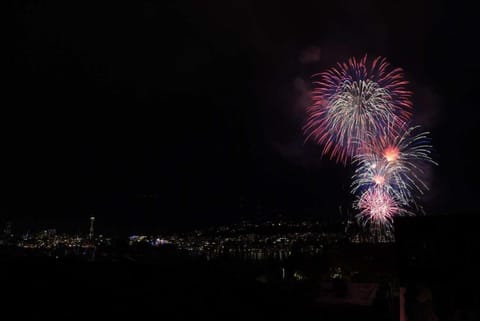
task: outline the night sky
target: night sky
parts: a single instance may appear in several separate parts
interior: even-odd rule
[[[105,231],[142,232],[195,227],[234,221],[243,216],[259,217],[283,214],[292,217],[336,218],[341,204],[346,209],[351,201],[348,191],[352,168],[340,166],[321,156],[320,147],[305,142],[301,130],[311,87],[311,75],[351,56],[385,56],[394,66],[403,68],[414,92],[415,122],[432,131],[436,160],[441,164],[429,174],[431,190],[422,201],[426,211],[431,214],[478,209],[477,123],[480,115],[477,94],[479,66],[477,11],[458,1],[442,5],[435,1],[192,1],[133,1],[129,3],[93,4],[47,1],[13,1],[4,50],[10,55],[2,74],[6,84],[0,121],[2,150],[0,217],[2,221],[11,220],[19,227],[56,226],[58,230],[87,230],[89,216],[96,215],[98,229]]]

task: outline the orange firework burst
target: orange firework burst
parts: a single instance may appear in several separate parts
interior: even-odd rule
[[[400,154],[398,147],[392,147],[390,146],[386,148],[383,154],[383,155],[388,162],[392,162],[397,160],[399,156],[399,152]]]

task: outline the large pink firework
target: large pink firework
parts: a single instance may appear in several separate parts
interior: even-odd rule
[[[372,224],[381,226],[390,227],[394,216],[409,214],[408,212],[400,206],[394,196],[390,194],[382,188],[372,187],[363,193],[357,200],[353,206],[360,211],[357,216],[361,222],[366,225],[371,223]]]
[[[319,80],[314,82],[315,88],[312,95],[313,103],[307,110],[308,117],[304,129],[307,140],[310,139],[323,146],[323,154],[337,161],[345,164],[348,159],[356,155],[361,145],[366,139],[368,135],[377,134],[383,135],[385,127],[395,128],[399,127],[410,118],[412,105],[410,100],[411,92],[406,89],[407,82],[403,77],[403,73],[400,68],[392,69],[386,59],[381,57],[368,61],[366,55],[361,59],[351,58],[347,61],[314,76],[318,76]]]

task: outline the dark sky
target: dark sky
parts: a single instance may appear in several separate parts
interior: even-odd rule
[[[475,10],[458,1],[441,4],[437,1],[240,1],[192,1],[154,1],[102,4],[71,3],[67,1],[13,1],[11,19],[3,49],[10,54],[2,74],[7,83],[1,114],[2,166],[0,181],[3,189],[0,206],[2,220],[13,219],[20,226],[56,226],[60,228],[82,230],[87,228],[89,215],[95,215],[100,229],[138,232],[205,225],[235,220],[244,215],[256,216],[283,213],[292,217],[311,216],[321,218],[336,217],[339,205],[348,206],[351,168],[338,166],[320,155],[320,148],[309,143],[304,144],[301,129],[311,87],[310,76],[352,55],[386,56],[394,66],[403,68],[414,92],[415,122],[432,131],[435,157],[440,164],[430,175],[431,192],[424,198],[424,207],[430,214],[478,209],[477,125],[480,113],[474,89],[478,86],[478,23]]]

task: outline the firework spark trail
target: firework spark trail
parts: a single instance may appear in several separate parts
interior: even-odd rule
[[[420,126],[415,126],[407,129],[400,135],[392,135],[388,133],[382,136],[373,136],[369,137],[368,141],[362,144],[361,153],[355,156],[352,162],[358,166],[353,176],[352,188],[351,192],[354,194],[361,193],[373,186],[377,186],[398,199],[400,204],[407,205],[416,201],[415,193],[423,194],[428,188],[423,178],[424,174],[423,168],[426,163],[437,164],[431,157],[431,151],[432,147],[430,143],[429,132],[415,133]]]
[[[411,114],[412,104],[410,100],[411,92],[406,89],[407,81],[403,79],[403,72],[400,68],[392,69],[385,58],[379,57],[369,62],[366,55],[361,59],[351,58],[347,61],[316,75],[321,79],[314,82],[315,87],[312,95],[313,103],[307,110],[307,120],[303,130],[307,140],[311,140],[322,146],[322,153],[334,160],[345,165],[351,159],[356,168],[352,178],[351,191],[356,197],[353,206],[358,212],[356,218],[365,226],[369,225],[374,231],[391,230],[393,217],[412,214],[411,209],[422,210],[416,200],[429,188],[424,181],[424,169],[426,165],[437,164],[431,157],[432,149],[428,132],[417,133],[419,126],[407,127]]]
[[[404,88],[409,83],[403,79],[403,71],[399,68],[390,70],[390,66],[386,59],[379,57],[369,63],[366,56],[360,59],[350,58],[346,63],[338,63],[336,67],[331,68],[315,76],[319,76],[321,80],[314,82],[316,87],[313,92],[313,104],[307,110],[308,118],[304,128],[306,139],[310,139],[323,146],[323,154],[345,164],[349,158],[355,156],[358,151],[358,146],[354,141],[363,141],[371,133],[383,133],[386,124],[393,124],[393,129],[410,119],[412,105],[410,101],[411,92]]]
[[[391,195],[381,188],[374,187],[367,190],[357,198],[353,206],[360,211],[357,215],[357,217],[364,226],[370,224],[370,223],[388,228],[390,229],[394,216],[407,215],[410,213],[400,206],[394,196]]]

